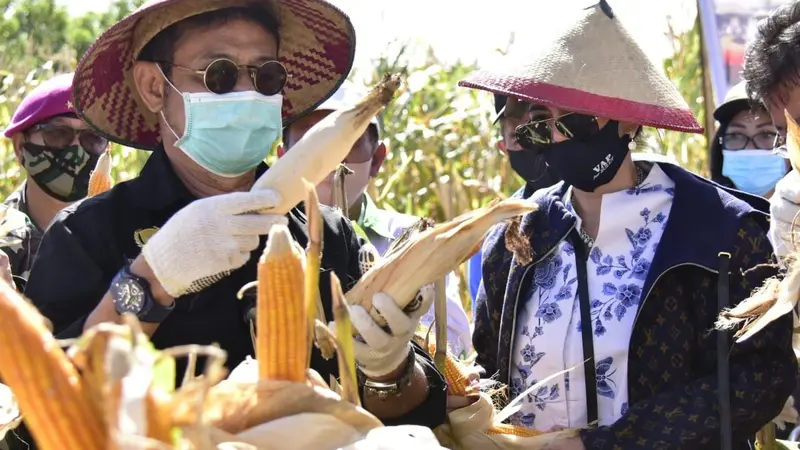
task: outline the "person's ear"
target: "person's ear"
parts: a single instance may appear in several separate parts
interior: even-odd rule
[[[22,147],[24,143],[24,136],[22,132],[18,132],[11,136],[11,139],[14,150],[14,153],[17,160],[20,165],[23,163],[22,151]]]
[[[377,177],[380,169],[386,157],[387,153],[387,145],[383,142],[379,142],[375,152],[372,159],[372,163],[370,169],[370,177]]]
[[[166,94],[165,89],[166,85],[165,78],[156,63],[145,61],[137,61],[133,68],[133,76],[135,85],[139,94],[145,105],[151,112],[156,113],[163,109],[166,101]]]
[[[504,139],[499,139],[496,145],[497,147],[502,153],[507,154],[508,154],[508,152],[506,144]]]

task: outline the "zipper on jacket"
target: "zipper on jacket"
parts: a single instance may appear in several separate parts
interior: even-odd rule
[[[566,239],[575,228],[576,224],[574,222],[566,232],[546,254],[539,258],[531,264],[527,266],[523,273],[515,299],[514,306],[514,313],[512,317],[512,325],[507,372],[508,376],[507,382],[510,381],[511,375],[511,369],[513,361],[513,357],[512,356],[515,342],[515,338],[517,315],[517,310],[521,291],[529,270],[548,257],[557,250],[561,242]]]

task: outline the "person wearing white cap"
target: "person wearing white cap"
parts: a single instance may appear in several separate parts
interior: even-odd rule
[[[344,185],[346,192],[348,215],[360,236],[373,245],[382,256],[396,238],[420,219],[418,217],[378,208],[366,190],[371,179],[377,176],[387,153],[387,147],[380,137],[380,129],[378,119],[374,118],[365,132],[354,145],[350,152],[343,162],[351,173],[345,177]],[[350,81],[345,81],[335,93],[314,111],[285,127],[283,133],[283,145],[278,148],[279,157],[285,154],[313,126],[333,111],[348,108],[356,103],[366,95],[366,90]],[[471,330],[469,321],[460,299],[458,277],[452,272],[447,278],[448,343],[455,355],[467,355],[471,350]],[[335,206],[333,173],[317,187],[320,203],[330,206]],[[428,328],[434,322],[433,307],[422,319],[420,323]]]
[[[667,162],[635,160],[631,155],[642,126],[698,133],[704,131],[675,87],[650,61],[605,0],[577,12],[560,32],[541,36],[519,55],[508,54],[507,65],[475,72],[459,85],[510,96],[504,113],[507,120],[517,120],[516,136],[533,157],[539,153],[563,181],[527,197],[539,207],[515,222],[493,228],[483,245],[483,281],[478,293],[473,339],[478,364],[509,386],[511,399],[525,393],[512,422],[541,431],[565,428],[579,428],[578,436],[551,444],[551,449],[708,448],[747,448],[747,440],[779,413],[797,381],[797,366],[791,346],[792,317],[786,314],[746,341],[731,344],[726,333],[713,332],[721,305],[740,303],[768,278],[778,274],[767,237],[768,218],[751,195],[729,190]],[[552,375],[545,385],[526,393],[533,385]]]

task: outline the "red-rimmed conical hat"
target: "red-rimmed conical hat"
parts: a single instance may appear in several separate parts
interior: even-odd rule
[[[659,128],[701,134],[703,130],[686,102],[671,81],[654,65],[624,26],[604,1],[599,4],[580,11],[567,27],[549,36],[543,35],[527,46],[525,51],[505,56],[503,67],[479,70],[460,82],[459,86],[467,87],[515,97],[521,100],[574,112]]]

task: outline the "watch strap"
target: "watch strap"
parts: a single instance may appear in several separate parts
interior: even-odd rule
[[[152,294],[152,290],[149,281],[142,277],[133,274],[130,269],[130,264],[123,267],[115,278],[115,280],[126,278],[135,281],[142,289],[145,296],[143,308],[136,316],[140,321],[148,323],[162,323],[170,314],[174,310],[175,302],[168,306],[165,306],[155,300]]]

